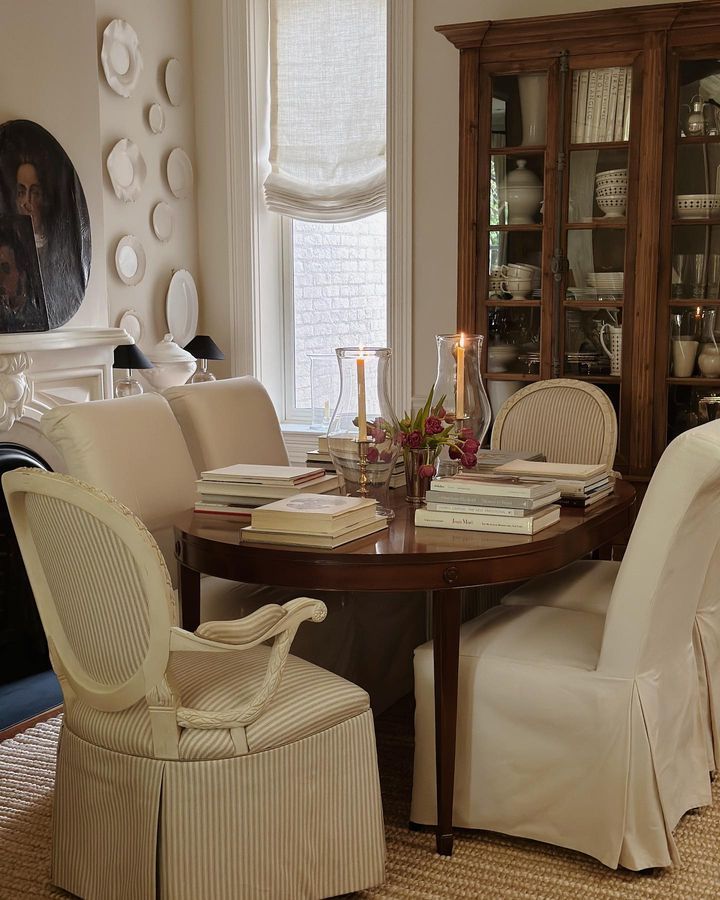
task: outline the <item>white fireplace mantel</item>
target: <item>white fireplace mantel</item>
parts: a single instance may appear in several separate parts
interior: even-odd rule
[[[15,334],[0,334],[0,432],[8,432],[22,417],[38,421],[44,411],[61,403],[104,398],[112,396],[112,348],[124,344],[131,344],[134,340],[121,328],[84,326],[61,328],[46,332]]]

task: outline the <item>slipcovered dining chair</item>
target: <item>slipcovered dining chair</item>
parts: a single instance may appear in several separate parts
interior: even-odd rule
[[[505,451],[535,451],[543,453],[549,462],[587,464],[604,464],[610,469],[614,463],[618,434],[616,413],[608,395],[595,385],[571,379],[550,379],[531,384],[514,393],[501,407],[493,425],[491,440],[491,449]]]
[[[390,594],[382,592],[338,593],[322,592],[321,596],[331,611],[328,621],[338,633],[319,647],[311,631],[298,635],[296,654],[331,668],[368,690],[376,713],[387,708],[412,690],[412,652],[427,636],[424,597],[402,592]],[[265,387],[255,378],[247,376],[211,382],[178,386],[164,392],[186,440],[197,472],[227,466],[238,462],[288,465],[288,459],[277,415]],[[250,595],[242,605],[243,612],[251,612],[258,600]]]
[[[178,627],[176,603],[168,571],[156,542],[134,513],[107,494],[66,476],[20,468],[2,477],[6,499],[64,695],[65,711],[58,753],[53,819],[52,883],[81,897],[108,900],[254,900],[259,897],[322,898],[370,887],[383,880],[385,846],[372,716],[364,690],[288,654],[299,625],[324,619],[325,606],[305,596],[281,606],[269,604],[245,620],[203,623],[194,634]]]
[[[609,603],[588,604],[584,610],[540,605],[500,605],[462,627],[460,651],[460,676],[454,819],[455,825],[494,830],[557,844],[588,853],[610,866],[637,869],[666,866],[679,860],[672,832],[686,810],[711,803],[703,705],[693,644],[696,613],[720,577],[720,422],[712,422],[676,438],[667,448],[652,479],[622,562],[615,574],[607,567],[583,569],[568,591],[605,592],[611,584]],[[416,650],[416,748],[411,819],[422,824],[435,822],[432,644]],[[551,593],[563,586],[563,574],[556,574],[555,589],[547,579],[531,580],[520,589],[526,597]]]

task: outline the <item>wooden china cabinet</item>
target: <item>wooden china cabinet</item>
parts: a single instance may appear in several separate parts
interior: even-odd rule
[[[617,468],[638,485],[647,480],[669,439],[720,411],[720,2],[696,2],[611,10],[573,15],[449,25],[437,28],[460,50],[460,132],[458,328],[486,335],[482,369],[494,409],[525,383],[553,377],[571,377],[597,384],[611,398],[620,420]]]

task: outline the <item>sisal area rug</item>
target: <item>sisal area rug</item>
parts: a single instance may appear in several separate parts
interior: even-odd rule
[[[387,875],[385,884],[356,898],[401,898],[405,900],[444,900],[466,898],[489,900],[705,900],[720,898],[720,778],[714,786],[714,805],[682,820],[676,835],[683,862],[679,868],[650,875],[611,871],[588,857],[543,844],[482,832],[458,832],[453,858],[442,858],[435,854],[432,834],[407,831],[412,768],[412,722],[409,704],[401,704],[378,719],[377,728],[388,847]],[[71,896],[49,885],[50,829],[54,764],[60,721],[57,717],[0,744],[0,900],[64,898]]]

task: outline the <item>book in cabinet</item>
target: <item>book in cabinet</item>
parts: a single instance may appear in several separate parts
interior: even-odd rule
[[[460,50],[460,96],[458,282],[458,327],[487,335],[482,368],[494,410],[523,384],[543,378],[570,377],[592,382],[608,394],[619,416],[618,469],[635,482],[646,482],[669,438],[713,411],[710,401],[700,407],[701,393],[717,389],[720,410],[720,350],[717,356],[717,380],[708,377],[712,353],[685,378],[680,353],[692,354],[691,325],[707,338],[712,331],[710,311],[717,307],[717,332],[720,339],[720,299],[707,275],[717,276],[720,296],[720,205],[698,205],[700,223],[678,208],[678,195],[719,194],[720,138],[717,133],[697,135],[699,117],[720,130],[720,80],[720,45],[707,47],[707,34],[720,25],[720,2],[700,2],[620,9],[572,15],[451,25],[437,28]],[[694,291],[691,266],[704,268],[703,296],[680,297],[680,283]],[[678,322],[679,307],[693,310]],[[683,256],[682,274],[672,263]],[[692,133],[686,121],[694,112]],[[698,93],[704,105],[698,117]]]

